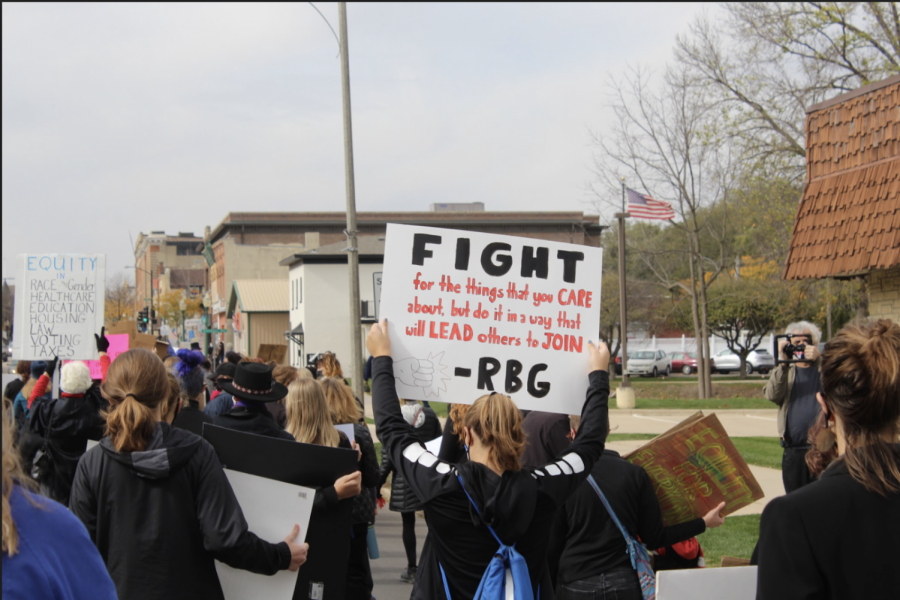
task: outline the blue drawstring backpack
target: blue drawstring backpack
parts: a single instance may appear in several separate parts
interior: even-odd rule
[[[524,557],[515,550],[515,544],[508,546],[503,543],[491,527],[485,523],[491,534],[500,545],[484,574],[474,596],[474,600],[505,600],[507,596],[507,587],[512,586],[514,600],[534,600],[528,567]],[[461,476],[457,475],[462,489],[480,517],[482,516],[478,507],[466,490]],[[446,576],[443,567],[439,564],[447,600],[451,600],[450,592]],[[541,592],[538,588],[538,597]]]

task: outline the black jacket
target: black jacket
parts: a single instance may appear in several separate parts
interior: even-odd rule
[[[839,459],[823,472],[818,480],[787,495],[774,499],[766,506],[761,517],[758,550],[758,577],[757,598],[763,600],[786,598],[797,600],[827,599],[842,600],[886,600],[900,598],[900,587],[896,570],[900,552],[897,547],[900,536],[900,493],[891,494],[887,497],[868,491],[850,476],[845,462]],[[900,443],[894,446],[896,463],[900,467]]]
[[[448,416],[443,429],[441,446],[439,452],[439,458],[446,462],[457,464],[469,461],[468,460],[467,454],[458,434],[454,433],[452,417]]]
[[[402,474],[393,467],[390,455],[385,451],[385,447],[383,444],[379,479],[377,487],[379,491],[386,481],[388,476],[393,473],[391,481],[391,494],[389,506],[390,510],[397,512],[411,512],[422,510],[423,506],[416,496],[414,492],[406,483]],[[440,421],[432,408],[423,406],[424,421],[420,427],[413,427],[414,434],[423,445],[441,435]]]
[[[365,424],[354,424],[354,433],[356,441],[362,453],[362,457],[359,463],[359,468],[361,472],[361,480],[362,492],[353,498],[352,524],[374,523],[374,499],[370,489],[377,487],[379,480],[379,466],[374,444],[370,431]]]
[[[265,406],[253,407],[239,405],[232,408],[229,412],[214,417],[214,425],[245,432],[294,441],[294,437],[278,425],[273,415]]]
[[[538,411],[530,411],[523,421],[523,429],[527,437],[527,443],[521,459],[524,468],[536,468],[554,461],[562,452],[568,449],[570,442],[568,436],[570,432],[570,423],[568,415]]]
[[[550,570],[558,564],[557,582],[568,583],[601,575],[615,568],[631,566],[625,540],[589,482],[585,482],[557,513],[557,520],[550,546]],[[661,511],[653,485],[644,469],[628,462],[612,450],[605,450],[601,458],[594,466],[591,473],[624,527],[652,550],[691,538],[705,531],[705,522],[699,518],[669,527],[663,527]]]
[[[214,424],[214,418],[199,409],[199,403],[195,401],[191,401],[188,406],[182,408],[173,421],[172,426],[186,430],[202,437],[202,429],[204,423]]]
[[[260,539],[250,531],[233,491],[211,445],[192,433],[160,423],[145,451],[140,453],[118,453],[108,437],[84,455],[78,466],[71,494],[70,509],[84,524],[103,558],[120,598],[158,600],[223,599],[213,559],[219,560],[233,567],[270,575],[290,565],[290,550],[284,542],[272,544]]]
[[[540,589],[539,600],[552,599],[553,591],[546,568],[548,534],[556,511],[579,487],[602,452],[608,428],[609,375],[603,371],[592,372],[579,432],[566,455],[556,463],[537,470],[508,471],[499,476],[480,463],[470,462],[460,465],[447,464],[425,450],[412,428],[403,418],[397,398],[391,357],[379,357],[374,360],[373,400],[377,434],[387,449],[393,465],[423,504],[429,527],[412,596],[413,600],[446,598],[439,565],[446,572],[451,598],[472,598],[484,572],[499,546],[483,523],[487,521],[506,544],[516,543],[516,550],[526,559],[534,591]],[[458,476],[465,482],[466,489],[481,509],[483,520],[471,506]]]
[[[22,454],[24,464],[31,465],[36,452],[43,447],[46,439],[48,455],[53,465],[38,478],[43,494],[68,507],[71,488],[79,460],[85,452],[88,440],[100,440],[104,434],[105,420],[100,413],[107,405],[99,394],[86,393],[78,397],[65,397],[50,400],[40,399],[35,400],[28,423],[29,434],[22,438]]]

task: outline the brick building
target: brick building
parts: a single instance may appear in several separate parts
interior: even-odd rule
[[[136,310],[150,306],[151,287],[153,291],[154,303],[161,290],[161,284],[164,280],[166,289],[185,288],[201,293],[205,290],[205,275],[206,263],[198,248],[203,239],[191,233],[181,232],[171,237],[163,231],[152,231],[148,234],[139,233],[135,248],[135,264]]]
[[[346,216],[344,212],[269,212],[231,212],[207,234],[202,248],[209,264],[209,282],[212,299],[212,321],[215,327],[229,330],[215,340],[223,339],[227,343],[233,343],[232,328],[227,327],[229,297],[234,281],[282,279],[288,281],[289,265],[280,263],[287,257],[321,247],[345,242]],[[456,211],[433,207],[433,212],[361,212],[356,215],[359,238],[384,236],[388,222],[496,233],[595,246],[600,246],[602,227],[597,216],[585,215],[581,212],[489,212],[476,210]]]
[[[783,277],[789,280],[832,277],[837,278],[864,277],[869,285],[869,318],[890,318],[900,323],[900,74],[809,107],[806,120],[807,178],[797,215]]]

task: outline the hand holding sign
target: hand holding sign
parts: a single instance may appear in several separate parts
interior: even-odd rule
[[[412,358],[412,357],[394,362],[394,375],[402,383],[409,386],[429,388],[432,384],[434,372],[433,363],[427,360]]]
[[[610,355],[609,349],[605,343],[601,341],[594,345],[594,343],[589,341],[588,346],[590,357],[589,363],[591,372],[597,370],[608,371],[608,367]]]
[[[370,354],[375,358],[383,356],[391,356],[391,345],[387,330],[387,319],[383,319],[380,323],[374,323],[366,337],[366,346]]]
[[[725,508],[726,502],[723,501],[717,506],[708,512],[703,518],[707,529],[715,528],[720,526],[724,523],[725,517],[720,512]]]
[[[288,569],[291,571],[296,571],[306,562],[309,547],[308,543],[297,544],[293,542],[299,536],[300,526],[295,524],[290,534],[284,540],[291,552],[291,561]]]
[[[100,334],[94,334],[96,346],[99,353],[104,353],[108,352],[109,347],[110,343],[108,339],[105,335],[105,327],[102,327]]]

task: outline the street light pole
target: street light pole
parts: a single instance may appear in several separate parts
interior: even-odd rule
[[[151,335],[153,335],[154,308],[153,295],[153,278],[151,272],[136,266],[127,266],[124,268],[131,268],[137,271],[141,271],[145,273],[150,277],[149,281],[150,285],[150,313],[148,321],[148,328]],[[136,285],[134,289],[137,289]]]
[[[348,257],[350,296],[351,352],[353,364],[352,379],[354,393],[357,398],[364,398],[362,354],[362,343],[360,313],[359,266],[357,233],[352,135],[349,66],[347,31],[346,2],[338,2],[339,14],[340,47],[341,66],[345,167],[347,217]]]

